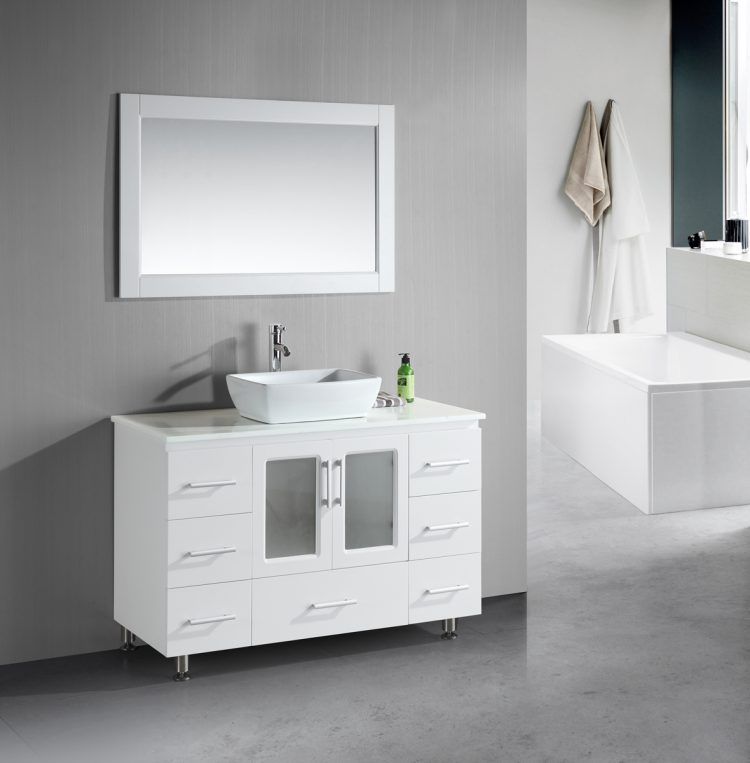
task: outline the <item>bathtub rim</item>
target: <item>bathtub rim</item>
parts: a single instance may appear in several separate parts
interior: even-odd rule
[[[705,380],[698,382],[665,382],[655,381],[639,375],[617,364],[607,364],[564,344],[560,340],[584,337],[611,337],[610,341],[620,341],[615,337],[646,339],[658,339],[673,336],[709,349],[720,348],[719,352],[750,362],[750,353],[728,345],[685,332],[676,331],[659,333],[591,334],[550,334],[542,336],[542,345],[552,347],[636,388],[651,393],[713,389],[724,389],[750,387],[750,367],[747,379],[721,380],[723,379]]]

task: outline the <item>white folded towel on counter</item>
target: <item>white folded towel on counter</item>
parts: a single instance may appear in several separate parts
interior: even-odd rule
[[[381,391],[378,394],[375,402],[372,407],[377,408],[397,407],[405,405],[405,401],[401,398],[395,395]]]

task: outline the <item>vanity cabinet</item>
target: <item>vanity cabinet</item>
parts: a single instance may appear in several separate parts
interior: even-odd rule
[[[187,678],[187,656],[202,652],[443,619],[444,637],[455,637],[455,619],[481,612],[481,413],[421,400],[402,408],[372,410],[368,418],[270,426],[242,418],[235,410],[115,416],[115,522],[114,617],[124,630],[126,648],[131,646],[133,633],[166,656],[178,658],[178,678]]]

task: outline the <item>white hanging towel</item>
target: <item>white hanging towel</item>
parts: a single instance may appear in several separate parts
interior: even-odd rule
[[[603,148],[592,103],[589,101],[586,106],[571,160],[565,185],[565,193],[575,204],[584,215],[590,225],[595,226],[599,221],[604,211],[610,204],[610,195]]]
[[[600,243],[588,328],[589,333],[601,333],[612,331],[614,320],[635,320],[654,314],[653,301],[648,264],[642,236],[650,230],[636,171],[619,109],[614,101],[610,100],[603,119],[602,132],[612,205],[601,220]]]

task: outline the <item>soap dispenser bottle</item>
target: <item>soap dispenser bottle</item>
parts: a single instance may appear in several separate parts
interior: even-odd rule
[[[402,357],[400,366],[397,372],[397,395],[408,403],[414,402],[415,397],[414,393],[415,385],[415,380],[414,371],[411,365],[410,357],[408,353],[399,353]]]

